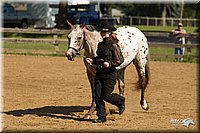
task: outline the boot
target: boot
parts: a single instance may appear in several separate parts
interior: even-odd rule
[[[95,119],[94,122],[95,123],[102,123],[107,121],[107,119],[105,118],[97,118],[99,119]]]
[[[118,107],[119,109],[119,115],[121,115],[125,110],[125,98],[123,96],[122,105],[121,103]]]

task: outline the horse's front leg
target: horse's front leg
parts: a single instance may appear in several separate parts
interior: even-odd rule
[[[84,114],[86,115],[82,118],[86,119],[90,119],[92,116],[92,114],[95,110],[95,90],[94,86],[95,74],[91,72],[89,72],[91,71],[87,69],[87,77],[88,77],[91,88],[92,96],[92,100],[90,108],[88,112],[86,113],[88,114]]]
[[[124,90],[125,86],[124,81],[124,73],[126,68],[121,69],[117,70],[117,76],[118,86],[119,94],[122,96],[124,96]]]

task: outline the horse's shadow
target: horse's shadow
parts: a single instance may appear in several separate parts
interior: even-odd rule
[[[45,116],[53,118],[64,119],[72,119],[78,121],[92,121],[90,120],[86,120],[81,117],[81,116],[75,114],[79,112],[84,112],[84,110],[88,110],[90,108],[87,106],[45,106],[43,107],[30,109],[20,110],[13,110],[5,112],[2,112],[8,115],[12,115],[17,117],[21,117],[25,115],[36,115],[40,117]]]

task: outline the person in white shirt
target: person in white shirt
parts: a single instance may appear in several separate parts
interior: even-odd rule
[[[185,37],[187,33],[185,32],[187,31],[183,29],[183,24],[182,23],[178,23],[178,29],[175,29],[171,31],[171,34],[176,38],[176,42],[174,43],[179,44],[183,44],[184,46],[185,42]],[[184,55],[185,49],[184,47],[180,48],[175,48],[175,54],[180,55]],[[176,58],[177,61],[183,61],[183,58]]]

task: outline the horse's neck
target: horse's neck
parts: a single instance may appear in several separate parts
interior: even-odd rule
[[[99,32],[95,31],[92,32],[88,31],[89,32],[85,32],[85,43],[84,47],[85,53],[83,54],[87,57],[91,57],[92,58],[97,56],[96,52],[98,44],[98,43],[102,41],[102,38]]]

